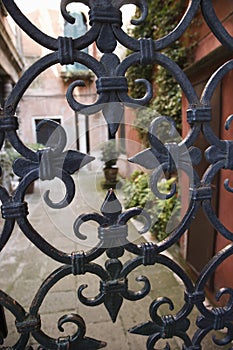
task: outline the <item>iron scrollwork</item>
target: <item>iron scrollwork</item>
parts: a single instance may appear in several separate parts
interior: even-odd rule
[[[68,5],[75,2],[84,4],[89,7],[90,28],[85,35],[75,39],[63,37],[53,38],[36,27],[22,12],[13,0],[2,0],[5,8],[21,29],[35,41],[52,52],[37,61],[23,74],[5,103],[0,118],[0,149],[6,138],[21,156],[13,165],[14,172],[20,177],[21,181],[14,194],[10,195],[4,187],[0,187],[1,210],[4,223],[0,237],[0,251],[7,248],[7,244],[16,223],[28,239],[42,252],[63,265],[47,277],[34,297],[28,312],[4,291],[0,291],[0,346],[4,345],[8,332],[5,314],[6,309],[14,315],[19,338],[12,348],[16,350],[26,349],[31,334],[43,350],[58,349],[99,349],[106,346],[105,342],[86,337],[86,326],[82,317],[75,313],[62,316],[58,321],[58,330],[63,333],[65,323],[71,322],[77,326],[77,331],[73,335],[56,339],[48,336],[42,329],[39,309],[45,298],[53,286],[68,275],[72,275],[76,278],[81,275],[92,274],[99,278],[99,294],[91,298],[86,297],[83,292],[89,286],[82,284],[77,291],[78,300],[85,305],[93,307],[103,303],[113,322],[115,322],[125,299],[132,301],[140,300],[150,293],[151,286],[148,277],[140,276],[135,279],[145,285],[137,292],[130,290],[127,276],[139,266],[149,266],[164,265],[181,279],[185,288],[184,305],[176,314],[159,315],[159,307],[166,303],[172,312],[174,306],[173,301],[166,296],[154,300],[149,307],[150,320],[128,330],[133,334],[148,336],[147,349],[152,350],[160,339],[167,339],[166,349],[170,349],[169,338],[178,337],[183,341],[183,350],[201,350],[203,340],[212,330],[216,331],[226,328],[228,334],[222,339],[213,336],[213,343],[220,346],[228,344],[233,340],[233,291],[229,288],[222,289],[215,294],[217,300],[228,294],[229,298],[225,306],[208,309],[205,304],[205,287],[211,275],[232,253],[233,245],[230,244],[215,255],[202,271],[194,284],[183,269],[162,253],[181,238],[190,226],[198,210],[201,206],[209,220],[221,235],[232,242],[232,232],[226,228],[214,212],[211,203],[213,193],[211,185],[214,177],[221,169],[233,170],[232,158],[233,145],[231,140],[220,140],[214,133],[210,125],[212,118],[211,99],[218,84],[233,67],[232,59],[215,72],[206,85],[201,98],[198,97],[191,83],[179,66],[161,51],[181,37],[200,8],[209,27],[224,47],[233,49],[232,38],[220,22],[215,12],[212,0],[191,0],[184,15],[174,29],[167,36],[153,40],[149,38],[134,39],[122,29],[122,6],[126,4],[134,4],[140,9],[141,17],[131,21],[132,25],[141,25],[148,15],[148,8],[146,0],[61,0],[60,6],[62,15],[67,22],[74,23],[74,19],[67,10]],[[27,187],[38,178],[50,181],[57,177],[65,184],[66,194],[63,200],[58,203],[52,202],[47,191],[44,196],[45,202],[54,209],[60,209],[69,205],[74,198],[75,188],[71,175],[91,161],[93,157],[72,150],[65,151],[66,135],[61,126],[53,124],[58,140],[55,147],[51,145],[36,152],[27,147],[20,138],[17,132],[18,128],[17,107],[25,92],[33,81],[44,71],[55,64],[66,65],[76,62],[83,64],[95,74],[96,80],[97,101],[91,105],[83,105],[74,98],[74,88],[84,86],[84,82],[80,80],[73,82],[68,88],[66,98],[69,105],[76,112],[85,110],[85,114],[91,115],[102,110],[113,138],[116,133],[122,120],[125,105],[135,106],[135,109],[147,104],[153,96],[153,89],[149,82],[140,78],[135,83],[144,83],[146,90],[145,96],[136,100],[130,97],[126,75],[128,68],[135,64],[147,65],[153,63],[161,65],[176,79],[188,101],[187,120],[190,126],[190,131],[183,141],[162,143],[156,135],[158,119],[153,122],[149,130],[150,148],[134,156],[129,160],[152,170],[150,187],[154,195],[165,200],[177,194],[177,188],[174,184],[170,193],[160,193],[157,184],[161,174],[171,174],[180,170],[186,173],[190,180],[190,202],[186,213],[179,224],[167,239],[157,244],[151,243],[136,244],[128,239],[128,222],[132,217],[141,215],[146,223],[141,233],[150,229],[150,216],[141,208],[132,208],[124,212],[119,201],[112,190],[108,192],[101,209],[101,213],[90,213],[79,215],[74,224],[74,233],[77,239],[85,240],[86,236],[79,230],[84,223],[92,220],[98,223],[98,242],[94,248],[86,252],[82,251],[67,253],[60,251],[48,243],[32,226],[28,219],[28,207],[25,197]],[[194,145],[201,131],[210,146],[205,152],[206,159],[210,164],[201,179],[195,170],[202,157],[201,151]],[[190,325],[189,316],[194,306],[199,310],[200,314],[196,322],[198,328],[192,339],[187,334]],[[81,50],[93,43],[96,44],[102,55],[100,61]],[[114,52],[117,42],[133,52],[121,61]],[[94,262],[99,257],[106,253],[107,259],[104,267]],[[129,252],[135,256],[123,264],[120,259],[124,256],[125,252]],[[233,191],[228,179],[224,185],[228,193]],[[226,129],[230,129],[232,114],[226,122]],[[161,118],[170,123],[171,118],[166,116]],[[114,108],[108,108],[109,101]],[[43,121],[42,123],[54,123],[51,121]]]
[[[87,298],[83,296],[82,291],[87,288],[87,284],[79,287],[78,294],[79,299],[84,305],[94,306],[104,304],[110,315],[112,320],[115,322],[124,298],[130,300],[139,300],[145,297],[150,292],[150,284],[148,279],[144,276],[137,277],[137,281],[144,282],[144,286],[142,290],[138,292],[129,291],[127,275],[142,262],[135,263],[129,261],[123,265],[119,259],[123,255],[125,250],[132,250],[136,247],[127,238],[128,234],[127,221],[132,217],[138,215],[144,216],[147,222],[140,232],[146,232],[150,226],[150,219],[148,215],[143,212],[141,208],[132,208],[122,214],[122,208],[120,203],[112,190],[110,189],[101,208],[102,215],[96,213],[83,215],[78,217],[74,224],[74,229],[75,235],[81,239],[87,238],[80,232],[80,226],[89,220],[93,220],[99,223],[98,233],[99,243],[92,253],[99,251],[106,252],[108,259],[105,263],[105,270],[96,264],[94,268],[89,265],[84,266],[83,273],[88,272],[95,273],[101,278],[100,285],[100,293],[94,298]]]
[[[170,309],[170,310],[174,310],[174,306],[171,300],[167,298],[160,298],[152,303],[150,307],[150,315],[153,322],[150,321],[144,324],[138,326],[130,330],[131,333],[137,334],[148,335],[149,337],[147,343],[147,347],[149,350],[153,350],[154,346],[159,339],[168,339],[174,336],[178,336],[183,339],[186,344],[191,344],[190,340],[186,334],[186,332],[189,328],[190,322],[187,318],[180,319],[177,317],[170,315],[163,316],[159,316],[157,312],[159,308],[162,304],[168,304]],[[165,350],[171,349],[168,343],[167,344]]]

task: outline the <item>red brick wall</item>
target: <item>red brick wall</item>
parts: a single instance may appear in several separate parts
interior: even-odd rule
[[[197,25],[193,30],[198,30],[199,36],[199,40],[194,53],[194,61],[193,66],[187,72],[192,83],[204,81],[219,67],[231,57],[227,50],[221,49],[221,45],[204,22],[201,15]],[[233,231],[233,217],[232,213],[233,203],[233,195],[224,189],[223,184],[225,179],[229,178],[231,187],[233,184],[233,172],[224,170],[220,172],[219,181],[219,194],[217,200],[217,215],[219,218],[230,231]],[[221,86],[221,97],[220,116],[221,120],[220,135],[221,139],[232,139],[233,129],[226,131],[224,127],[225,121],[229,115],[233,113],[233,86],[232,82],[233,76],[233,72],[229,72],[223,80]],[[216,271],[213,279],[215,291],[224,286],[233,287],[232,269],[233,263],[233,257],[226,260]],[[233,2],[229,0],[213,1],[218,18],[223,22],[225,28],[233,35],[233,28],[232,24],[233,18]],[[225,239],[220,234],[216,234],[215,252],[217,252],[230,242]],[[183,100],[183,135],[186,135],[189,127],[186,121],[186,116],[187,102],[185,98]],[[187,243],[184,238],[181,241],[181,249],[185,254],[185,244]]]

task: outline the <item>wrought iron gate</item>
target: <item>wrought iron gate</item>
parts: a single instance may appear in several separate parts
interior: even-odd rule
[[[216,173],[223,169],[233,169],[233,141],[218,139],[212,130],[210,124],[212,117],[210,101],[217,84],[233,67],[233,61],[228,61],[213,74],[206,86],[200,99],[185,74],[177,64],[160,52],[179,38],[185,32],[200,7],[208,25],[222,45],[232,50],[233,44],[232,38],[224,28],[217,17],[211,0],[190,0],[187,10],[177,27],[168,35],[155,41],[149,38],[133,39],[121,29],[122,23],[121,6],[130,3],[137,5],[141,11],[141,18],[132,21],[134,25],[140,25],[147,16],[147,4],[145,0],[61,0],[61,12],[66,21],[73,23],[73,19],[67,11],[66,6],[73,2],[82,2],[90,8],[89,12],[91,29],[82,37],[75,39],[65,37],[53,38],[47,35],[34,26],[23,14],[13,0],[3,0],[6,9],[18,25],[35,41],[52,52],[35,63],[26,71],[14,88],[5,104],[3,114],[0,120],[0,147],[6,138],[22,157],[15,162],[13,168],[15,173],[23,179],[12,196],[2,186],[0,190],[1,208],[4,226],[0,236],[0,249],[6,246],[16,222],[29,240],[46,255],[60,263],[61,267],[55,271],[46,279],[37,292],[29,310],[25,310],[22,306],[3,291],[0,291],[0,344],[4,345],[4,340],[7,336],[7,324],[4,310],[7,309],[15,316],[19,340],[11,349],[26,349],[30,334],[41,344],[41,349],[97,349],[105,346],[104,342],[85,337],[85,315],[65,315],[58,321],[60,331],[65,323],[70,322],[78,325],[78,332],[74,335],[64,338],[54,339],[47,336],[41,325],[40,307],[46,295],[55,284],[67,275],[84,275],[88,272],[97,275],[100,279],[100,293],[94,298],[88,300],[82,293],[86,286],[79,286],[78,297],[80,302],[88,306],[105,305],[113,321],[115,321],[122,306],[123,299],[134,301],[144,298],[150,291],[150,281],[145,277],[139,278],[145,284],[141,291],[136,293],[130,290],[128,284],[128,275],[139,265],[152,265],[163,264],[181,278],[186,288],[184,297],[183,306],[179,312],[160,317],[158,312],[160,305],[167,304],[173,309],[173,302],[165,296],[161,299],[153,301],[149,308],[151,321],[134,327],[130,332],[148,336],[147,349],[154,349],[159,339],[169,339],[175,336],[182,339],[184,350],[202,349],[201,344],[206,335],[213,330],[227,329],[225,338],[220,340],[213,337],[213,346],[230,344],[233,339],[233,290],[229,288],[221,289],[216,296],[218,300],[224,293],[230,297],[225,306],[208,309],[205,304],[205,286],[209,278],[219,265],[233,253],[232,243],[217,253],[200,274],[195,284],[190,279],[183,269],[162,253],[177,242],[189,227],[197,211],[201,207],[212,224],[222,236],[232,242],[232,234],[219,220],[211,207],[212,189],[211,184]],[[132,159],[154,170],[151,176],[151,189],[156,196],[165,198],[175,195],[176,187],[173,187],[171,193],[165,196],[158,191],[157,184],[160,175],[163,171],[172,172],[181,169],[194,179],[190,191],[191,198],[189,207],[181,222],[168,239],[157,244],[149,243],[137,245],[128,240],[127,221],[135,215],[143,215],[146,222],[144,232],[150,228],[150,216],[140,208],[132,208],[124,213],[113,191],[109,190],[100,213],[82,215],[75,221],[74,232],[78,238],[84,239],[79,229],[83,222],[94,219],[99,225],[98,234],[99,244],[89,251],[79,251],[67,254],[50,245],[31,225],[28,219],[28,206],[25,200],[26,189],[35,179],[51,180],[58,176],[66,186],[66,197],[59,203],[53,203],[46,192],[45,200],[48,205],[58,209],[69,205],[75,195],[75,187],[71,175],[92,160],[91,156],[72,151],[64,152],[64,132],[59,125],[57,131],[60,140],[55,148],[48,148],[35,152],[26,147],[17,134],[18,124],[16,110],[21,98],[31,83],[46,69],[55,64],[72,64],[78,61],[94,72],[97,78],[96,85],[99,98],[90,108],[90,114],[101,109],[103,103],[111,102],[144,105],[152,98],[152,89],[149,83],[144,81],[147,91],[143,98],[135,101],[128,95],[128,87],[125,75],[130,66],[137,63],[144,65],[156,63],[166,68],[175,78],[180,85],[190,105],[187,114],[187,120],[190,125],[190,133],[182,142],[162,144],[153,132],[157,124],[152,124],[149,135],[151,147]],[[195,171],[195,165],[200,159],[200,151],[192,146],[201,132],[210,145],[204,155],[210,164],[201,180]],[[74,99],[73,92],[76,86],[82,86],[82,82],[76,80],[67,90],[67,100],[73,110],[80,111],[86,107]],[[188,318],[194,306],[199,310],[200,314],[196,322],[197,330],[192,340],[187,334],[190,322]],[[94,41],[103,54],[100,61],[81,51]],[[121,62],[113,52],[118,42],[134,52]],[[119,115],[113,120],[111,114],[104,110],[105,117],[111,133],[115,134],[120,124]],[[104,268],[94,261],[104,253],[108,257]],[[127,250],[135,256],[124,264],[120,259]],[[224,187],[228,191],[233,192],[227,180]],[[232,116],[227,120],[226,128],[230,128]],[[116,113],[122,113],[117,108]]]

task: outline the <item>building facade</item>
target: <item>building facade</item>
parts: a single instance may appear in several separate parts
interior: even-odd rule
[[[44,119],[50,119],[62,125],[66,132],[67,138],[67,148],[72,149],[77,149],[85,153],[95,150],[107,137],[107,129],[102,115],[99,113],[89,116],[85,115],[85,109],[83,113],[78,113],[73,111],[66,100],[66,94],[68,86],[74,81],[82,79],[86,86],[75,88],[74,96],[77,101],[86,105],[90,105],[95,101],[97,97],[94,74],[86,67],[77,62],[72,65],[62,65],[58,64],[48,69],[33,82],[23,97],[20,104],[20,134],[25,143],[29,144],[40,143],[46,145],[53,131],[52,125],[40,126],[40,121]],[[74,25],[65,22],[59,10],[59,5],[56,9],[39,6],[39,8],[28,14],[29,19],[44,32],[55,38],[60,36],[77,37],[82,36],[88,29],[87,17],[88,19],[87,7],[83,6],[80,10],[72,13],[76,20]],[[26,34],[22,34],[22,44],[23,52],[26,68],[46,55],[50,53],[48,50],[35,43]],[[89,53],[98,59],[99,54],[94,43],[88,49]]]
[[[24,67],[24,62],[22,58],[22,53],[21,36],[19,31],[11,19],[8,15],[1,1],[0,2],[0,106],[3,107],[5,101],[8,96],[12,90],[14,86],[22,74]],[[0,160],[2,171],[0,182],[9,190],[11,190],[11,179],[10,175],[12,172],[10,163],[8,157],[4,148],[0,151]]]
[[[7,96],[21,75],[24,67],[22,56],[21,36],[15,25],[13,23],[7,13],[1,1],[0,4],[0,101],[2,105]]]

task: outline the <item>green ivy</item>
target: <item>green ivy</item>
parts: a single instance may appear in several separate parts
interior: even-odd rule
[[[154,87],[156,91],[155,96],[152,100],[149,105],[155,112],[145,114],[137,113],[135,121],[135,125],[143,142],[147,147],[147,129],[154,117],[158,115],[165,115],[173,118],[176,123],[178,131],[181,131],[181,103],[182,93],[180,87],[172,76],[162,66],[150,65],[145,66],[139,65],[135,65],[129,68],[127,76],[132,97],[137,98],[142,97],[145,92],[143,84],[135,84],[134,81],[139,78],[147,79]],[[188,1],[184,0],[175,1],[169,0],[165,2],[160,0],[148,0],[148,16],[143,24],[135,27],[130,34],[135,38],[149,37],[155,40],[163,37],[172,31],[177,24],[181,17],[187,7]],[[177,63],[183,69],[190,61],[191,54],[193,47],[185,44],[188,34],[187,32],[180,41],[179,39],[168,48],[164,49],[163,53]],[[136,10],[136,18],[140,15],[139,10]]]
[[[123,187],[125,208],[129,208],[137,206],[147,209],[145,210],[150,214],[152,221],[150,232],[155,236],[158,241],[165,239],[169,235],[172,230],[169,226],[169,221],[171,220],[173,224],[177,224],[179,219],[180,211],[180,199],[175,195],[167,200],[163,200],[155,197],[151,190],[149,186],[149,175],[145,173],[139,171],[135,171],[131,176],[125,183]],[[158,184],[158,187],[161,192],[168,193],[170,192],[172,184],[177,180],[174,176],[166,181],[161,180]]]

